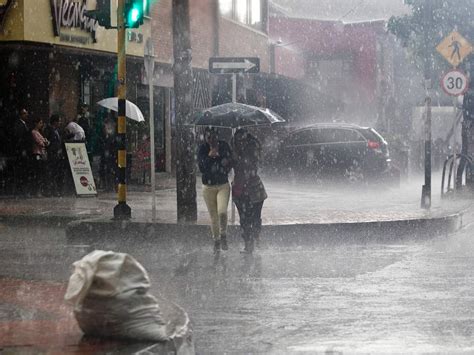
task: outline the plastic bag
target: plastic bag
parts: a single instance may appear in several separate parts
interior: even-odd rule
[[[150,280],[144,267],[128,254],[97,250],[92,252],[73,264],[74,271],[70,278],[64,300],[74,305],[74,313],[80,328],[85,334],[97,336],[133,339],[147,341],[173,341],[178,354],[194,354],[194,348],[192,344],[192,332],[189,320],[185,312],[174,304],[174,313],[178,316],[171,315],[169,320],[164,318],[156,298],[148,292],[150,287]]]

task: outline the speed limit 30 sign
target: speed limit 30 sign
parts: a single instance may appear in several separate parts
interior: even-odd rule
[[[455,96],[463,95],[467,91],[468,87],[468,79],[466,75],[461,71],[456,69],[448,72],[444,74],[441,81],[441,85],[443,89],[448,95]]]

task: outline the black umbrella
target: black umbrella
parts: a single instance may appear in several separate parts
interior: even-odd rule
[[[198,126],[206,126],[232,128],[232,129],[255,126],[268,125],[286,122],[283,118],[276,113],[269,109],[238,103],[228,103],[204,109],[193,116],[192,124]]]

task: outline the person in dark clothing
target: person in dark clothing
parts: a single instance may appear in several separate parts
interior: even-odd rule
[[[101,188],[109,192],[114,191],[116,183],[115,182],[116,175],[117,157],[117,150],[115,138],[115,126],[113,121],[109,120],[105,122],[102,136],[101,136],[99,141],[101,154],[99,172]]]
[[[47,150],[46,150],[49,145],[49,141],[43,136],[43,130],[44,124],[43,120],[39,117],[35,117],[33,121],[34,126],[31,132],[33,143],[31,158],[32,174],[33,178],[31,186],[31,191],[34,196],[41,197],[46,183],[46,170]]]
[[[63,144],[59,128],[60,128],[61,122],[60,115],[54,114],[50,117],[49,123],[44,130],[44,136],[50,143],[47,149],[47,155],[46,170],[48,178],[47,181],[47,185],[45,188],[45,194],[51,196],[51,195],[60,196],[62,195],[64,180],[64,172],[66,165],[63,148]]]
[[[258,140],[244,129],[238,129],[234,135],[232,142],[234,169],[235,176],[232,186],[232,196],[239,213],[240,223],[243,238],[245,245],[243,253],[253,253],[255,242],[259,247],[261,224],[261,213],[264,201],[267,197],[267,195],[262,181],[258,174],[258,164],[261,154],[261,145]]]
[[[78,111],[77,124],[82,127],[83,131],[84,129],[86,147],[89,154],[91,153],[91,132],[92,134],[90,118],[89,107],[87,104],[81,103],[79,106]]]
[[[228,175],[232,167],[232,154],[229,145],[224,141],[218,139],[217,131],[211,128],[206,128],[205,135],[205,142],[199,147],[198,158],[199,168],[202,174],[203,192],[203,196],[211,218],[211,226],[214,243],[214,252],[217,253],[221,250],[228,250],[226,234],[227,236],[227,211],[230,194],[230,186],[228,180]]]
[[[28,194],[29,186],[29,181],[28,181],[30,166],[30,157],[32,149],[32,139],[28,112],[24,107],[20,111],[18,119],[15,121],[13,129],[15,145],[15,173],[14,171],[15,179],[15,189],[18,194]]]

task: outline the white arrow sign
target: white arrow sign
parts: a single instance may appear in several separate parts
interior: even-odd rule
[[[242,69],[245,71],[247,71],[251,69],[256,66],[256,64],[249,61],[249,60],[245,59],[244,62],[216,62],[212,63],[212,67],[215,69]]]
[[[210,57],[209,60],[209,72],[217,74],[246,73],[258,73],[260,70],[260,61],[258,57]]]

